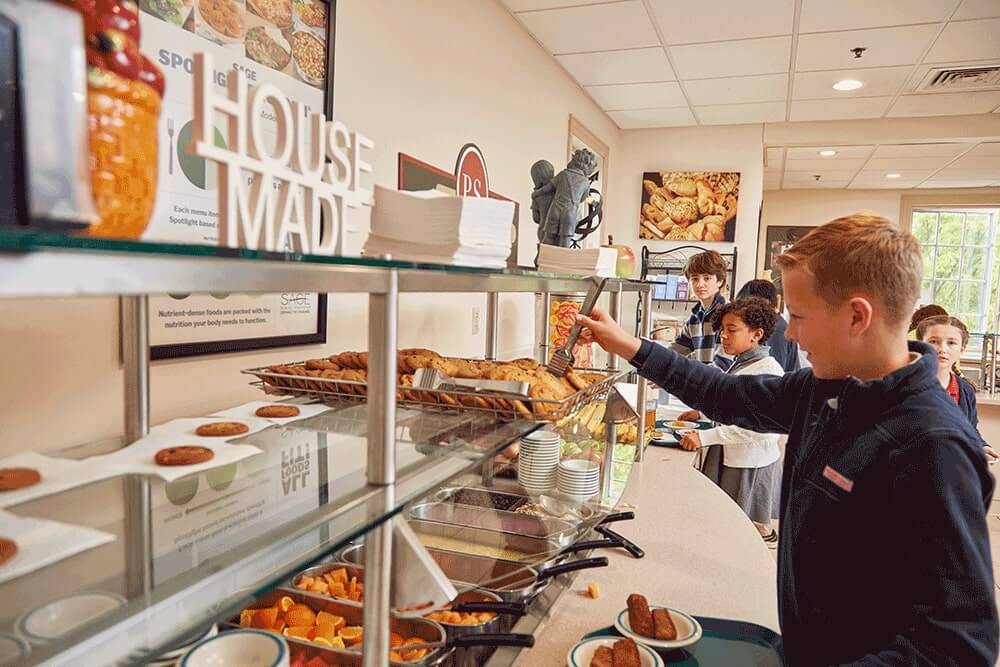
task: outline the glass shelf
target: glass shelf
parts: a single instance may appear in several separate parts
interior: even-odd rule
[[[225,248],[217,246],[105,239],[60,233],[0,228],[0,297],[159,294],[173,292],[229,291],[234,292],[284,291],[349,292],[385,292],[388,270],[399,271],[399,290],[405,292],[479,292],[586,291],[585,277],[551,274],[522,268],[490,269],[377,258],[309,255]],[[643,291],[649,288],[640,281],[611,279],[607,291]]]
[[[46,643],[33,644],[31,654],[15,664],[89,665],[140,664],[170,648],[173,643],[237,613],[268,590],[399,512],[404,506],[489,458],[538,424],[522,421],[499,423],[487,415],[428,412],[404,408],[397,409],[397,483],[391,491],[365,483],[367,404],[338,405],[316,416],[251,434],[238,442],[257,445],[264,452],[238,464],[231,470],[193,475],[168,484],[150,477],[151,584],[148,593],[129,593],[126,567],[125,486],[131,476],[118,476],[8,508],[13,515],[62,521],[107,532],[117,539],[0,585],[0,633],[17,632],[27,615],[70,595],[94,590],[120,597],[122,605],[75,629],[67,630],[65,620],[33,625],[54,636]],[[62,456],[79,459],[116,448],[113,440],[63,451]]]

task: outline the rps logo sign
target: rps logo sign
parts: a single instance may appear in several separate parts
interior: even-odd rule
[[[469,143],[462,147],[458,156],[455,169],[456,187],[457,196],[484,197],[489,197],[489,188],[488,175],[485,158],[480,150],[475,144]]]

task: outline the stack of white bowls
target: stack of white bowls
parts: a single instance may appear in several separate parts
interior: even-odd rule
[[[556,433],[549,431],[535,431],[521,439],[518,457],[518,481],[530,495],[536,495],[550,491],[556,487],[556,472],[560,457],[560,436]]]
[[[557,488],[561,494],[575,498],[586,498],[594,495],[599,492],[600,474],[600,466],[587,460],[566,460],[559,463],[557,471]]]

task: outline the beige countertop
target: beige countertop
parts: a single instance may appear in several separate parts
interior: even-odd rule
[[[778,631],[775,559],[747,517],[728,496],[690,465],[693,455],[679,450],[649,447],[643,464],[634,467],[622,504],[635,505],[636,519],[611,526],[645,550],[646,557],[636,560],[622,550],[598,552],[608,555],[610,567],[581,571],[572,590],[566,592],[550,610],[550,616],[536,636],[536,647],[522,652],[518,665],[534,667],[564,665],[569,649],[586,633],[611,625],[631,592],[642,592],[651,603],[675,607],[690,614],[744,620]],[[595,600],[581,594],[591,581],[600,585],[600,597]]]

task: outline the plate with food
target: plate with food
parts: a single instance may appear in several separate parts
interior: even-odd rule
[[[279,29],[285,30],[291,28],[293,20],[292,17],[292,5],[291,0],[247,0],[247,6],[252,13],[272,24]]]
[[[190,14],[193,0],[141,0],[141,9],[145,12],[177,26],[182,26]]]
[[[224,45],[239,43],[243,41],[246,28],[245,5],[239,0],[197,0],[195,14],[198,25],[198,32],[212,41]]]
[[[284,70],[288,65],[292,57],[291,46],[278,29],[273,26],[267,26],[259,25],[248,30],[245,41],[245,51],[248,58],[267,67],[279,71]]]
[[[664,662],[653,650],[628,638],[622,639],[611,637],[605,638],[595,638],[583,640],[572,647],[567,655],[567,667],[614,667],[614,665],[628,665],[636,667],[664,667]]]
[[[679,441],[672,433],[657,431],[653,431],[650,435],[649,444],[654,446],[675,448],[679,448]]]
[[[684,429],[688,430],[695,429],[699,426],[696,422],[679,420],[675,420],[667,422],[667,427],[673,431]]]
[[[633,593],[627,599],[627,608],[619,612],[614,621],[615,628],[625,636],[647,646],[659,649],[674,649],[686,647],[699,641],[702,635],[702,629],[698,621],[691,616],[678,610],[662,606],[650,607],[646,598],[642,594]]]
[[[292,36],[292,51],[296,72],[302,80],[313,86],[320,87],[324,85],[326,74],[326,53],[324,45],[315,35],[307,31],[297,31]]]

